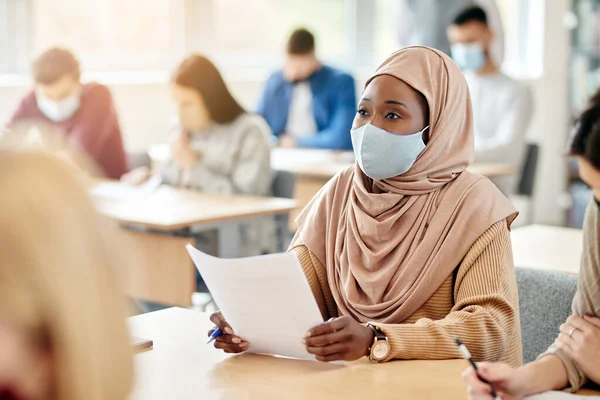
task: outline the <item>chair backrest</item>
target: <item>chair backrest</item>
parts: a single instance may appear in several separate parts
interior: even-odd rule
[[[294,174],[288,171],[278,170],[280,171],[275,171],[272,186],[272,194],[274,197],[287,198],[293,198],[296,178]],[[288,237],[290,236],[288,227],[289,223],[289,214],[280,214],[275,216],[277,247],[278,251],[285,251],[289,241]]]
[[[534,187],[535,178],[537,167],[539,155],[539,145],[531,143],[527,145],[525,161],[522,168],[521,175],[518,187],[518,192],[517,194],[525,196],[532,196]]]
[[[571,315],[571,306],[577,285],[577,276],[559,272],[524,268],[516,268],[516,274],[519,292],[519,300],[524,362],[526,363],[534,360],[550,346],[559,334],[559,327]]]
[[[127,156],[129,167],[132,170],[136,168],[144,166],[149,167],[151,166],[151,159],[147,152],[132,152],[127,154]]]
[[[288,171],[279,170],[274,172],[274,178],[272,184],[272,194],[274,197],[285,198],[293,198],[294,194],[295,181],[296,179],[294,174]]]

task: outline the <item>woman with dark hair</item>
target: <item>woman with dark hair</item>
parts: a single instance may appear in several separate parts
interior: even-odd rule
[[[163,183],[216,194],[242,194],[262,196],[269,195],[272,179],[270,163],[270,129],[261,116],[248,114],[231,95],[219,71],[208,59],[200,55],[192,54],[183,61],[174,73],[171,89],[172,96],[177,105],[181,131],[171,141],[171,159],[161,168],[160,173]],[[147,180],[151,174],[150,169],[142,168],[133,171],[125,176],[122,180],[135,184],[139,184]],[[265,240],[263,234],[248,234],[258,240]],[[265,250],[263,245],[260,250],[253,251],[257,254]]]
[[[481,378],[492,384],[502,399],[521,399],[529,395],[551,390],[567,389],[575,392],[589,381],[600,385],[600,313],[600,89],[591,99],[588,107],[581,115],[575,128],[570,147],[570,154],[577,157],[581,178],[593,189],[594,195],[587,208],[584,224],[584,250],[582,255],[578,286],[572,305],[572,315],[561,327],[556,340],[550,348],[535,361],[517,369],[501,364],[480,364],[479,377],[471,368],[462,374],[468,386],[469,398],[473,400],[492,399],[490,386],[482,381]]]

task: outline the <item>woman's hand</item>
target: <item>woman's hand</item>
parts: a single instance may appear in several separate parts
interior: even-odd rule
[[[232,328],[227,323],[220,312],[216,312],[211,315],[210,319],[217,327],[221,329],[223,333],[214,340],[214,347],[222,350],[226,353],[242,353],[248,349],[248,343],[234,334]],[[208,333],[209,337],[215,330],[213,327]]]
[[[121,176],[121,181],[132,185],[137,186],[145,182],[150,178],[152,174],[151,170],[148,167],[144,166],[136,168],[129,172]]]
[[[194,166],[194,164],[198,161],[200,157],[199,153],[194,150],[191,146],[189,135],[185,132],[183,132],[176,136],[175,136],[171,142],[171,156],[173,161],[181,168],[188,169]]]
[[[588,378],[597,383],[600,383],[600,319],[592,316],[587,316],[583,317],[577,316],[571,316],[565,324],[561,325],[559,336],[554,344],[566,353],[576,362]]]
[[[371,328],[362,325],[351,318],[345,316],[343,317],[335,318],[313,328],[309,331],[303,341],[309,353],[314,354],[317,360],[325,362],[341,360],[348,361],[352,361],[367,355],[368,351],[374,340],[374,334]]]
[[[491,388],[489,384],[485,383],[479,378],[480,376],[488,382],[492,384],[496,392],[504,400],[522,400],[525,396],[525,385],[520,379],[521,375],[516,369],[504,364],[478,363],[479,376],[477,374],[473,368],[469,368],[463,372],[462,376],[467,386],[468,396],[469,400],[493,400],[491,393]]]

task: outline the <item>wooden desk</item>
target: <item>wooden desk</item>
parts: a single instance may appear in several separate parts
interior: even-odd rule
[[[288,213],[298,205],[294,200],[286,199],[237,196],[216,196],[164,186],[151,191],[140,191],[118,182],[102,182],[90,190],[100,213],[115,221],[114,234],[119,239],[114,241],[132,252],[134,259],[128,263],[127,271],[121,271],[121,277],[127,295],[137,299],[173,305],[190,306],[191,296],[196,287],[195,268],[185,249],[187,243],[195,244],[194,238],[168,235],[173,230],[191,228],[194,232],[204,230],[215,229],[218,233],[219,256],[229,258],[238,256],[239,242],[238,223],[253,217]],[[143,228],[142,232],[121,228],[132,227]]]
[[[578,229],[538,225],[532,225],[514,229],[511,234],[514,260],[517,267],[522,267],[551,270],[564,272],[572,274],[578,274],[580,266],[580,258],[582,253],[583,243],[583,231]]]
[[[195,311],[175,308],[129,318],[129,324],[132,335],[154,340],[154,350],[135,355],[136,381],[131,400],[186,399],[312,399],[317,400],[399,398],[409,400],[437,399],[462,400],[466,399],[466,389],[461,379],[461,372],[468,365],[462,360],[434,361],[396,361],[383,364],[372,364],[365,360],[343,365],[337,365],[253,355],[229,356],[206,344],[206,334],[212,325],[206,315]]]
[[[111,185],[110,189],[103,192],[92,189],[92,194],[100,213],[124,225],[133,225],[161,231],[170,231],[202,225],[213,225],[261,216],[287,213],[298,205],[294,200],[268,197],[234,196],[223,196],[206,194],[195,191],[175,188],[164,185],[152,191],[136,195],[130,186],[117,182],[105,182],[100,185]],[[124,197],[115,196],[120,190],[132,194]]]

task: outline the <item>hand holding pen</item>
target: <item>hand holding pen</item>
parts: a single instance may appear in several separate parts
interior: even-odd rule
[[[492,398],[495,400],[502,400],[498,395],[494,388],[490,383],[480,376],[479,369],[477,365],[473,359],[469,351],[459,338],[455,338],[455,343],[456,343],[461,354],[464,359],[469,362],[480,381],[490,386],[491,391],[490,393]]]
[[[216,326],[209,331],[208,334],[209,338],[207,343],[214,343],[214,347],[222,350],[227,353],[242,353],[248,349],[249,344],[238,336],[234,334],[232,328],[227,323],[220,312],[216,312],[211,315],[210,319]]]

